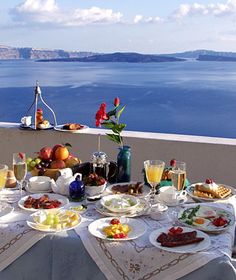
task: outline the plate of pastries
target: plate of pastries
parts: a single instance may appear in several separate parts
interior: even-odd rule
[[[53,128],[58,131],[59,131],[75,133],[79,133],[88,129],[89,127],[85,125],[77,123],[65,123],[67,124],[58,125]]]

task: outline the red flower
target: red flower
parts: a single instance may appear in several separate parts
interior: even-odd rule
[[[102,120],[107,120],[108,118],[106,111],[106,104],[104,103],[103,102],[100,106],[99,110],[97,112],[95,117],[96,121],[96,127],[100,127],[101,125]]]
[[[117,96],[114,100],[114,105],[115,107],[119,106],[120,102],[119,96],[118,98]]]

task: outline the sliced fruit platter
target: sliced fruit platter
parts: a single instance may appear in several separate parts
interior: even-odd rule
[[[69,201],[66,197],[56,194],[46,194],[40,193],[42,194],[34,194],[27,196],[21,198],[18,203],[19,207],[25,210],[32,211],[36,211],[39,209],[47,209],[60,208],[64,206],[69,203]]]
[[[206,232],[219,232],[225,230],[231,225],[234,223],[234,215],[227,211],[221,208],[210,206],[201,205],[197,205],[197,206],[186,208],[179,212],[178,218],[179,222],[183,224],[183,225],[187,225],[194,228],[199,229]]]
[[[235,191],[232,187],[222,184],[218,184],[213,181],[213,179],[208,178],[204,181],[206,182],[192,184],[186,188],[187,193],[195,200],[198,201],[215,201],[225,199],[227,199],[234,195],[235,195]]]
[[[74,228],[79,225],[80,221],[81,223],[81,218],[79,214],[74,211],[63,209],[51,209],[49,210],[41,210],[34,213],[30,216],[30,220],[27,221],[28,226],[32,228],[40,231],[55,232],[73,229]]]
[[[123,218],[114,218],[110,217],[112,218],[104,218],[96,220],[89,225],[88,229],[90,233],[96,237],[107,240],[114,241],[123,241],[135,239],[139,237],[145,233],[146,229],[146,227],[143,222],[139,221],[135,219],[122,217]]]

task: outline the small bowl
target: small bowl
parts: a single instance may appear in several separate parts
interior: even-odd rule
[[[102,184],[104,185],[97,186],[93,186],[85,185],[85,194],[89,197],[97,196],[99,195],[105,190],[106,186],[107,183]]]
[[[29,179],[29,184],[31,189],[37,191],[48,191],[51,187],[51,178],[46,176],[34,176]]]
[[[110,195],[102,197],[101,202],[102,205],[106,208],[112,212],[120,213],[132,211],[140,202],[140,201],[137,197],[130,195],[124,195],[126,194],[120,195],[116,194],[114,195]]]

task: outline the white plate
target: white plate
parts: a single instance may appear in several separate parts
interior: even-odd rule
[[[163,200],[163,198],[162,200],[160,196],[159,193],[156,197],[157,200],[162,203],[170,207],[173,207],[181,205],[187,202],[188,199],[187,196],[184,197],[179,200],[174,201],[172,202]]]
[[[64,228],[60,230],[52,229],[45,229],[37,227],[37,225],[34,221],[32,216],[41,212],[42,211],[48,211],[46,210],[40,210],[30,215],[30,220],[28,220],[26,221],[28,226],[36,230],[44,232],[60,232],[70,230],[76,228],[81,222],[81,216],[77,213],[78,217],[79,216],[78,222],[79,223],[73,226]],[[64,212],[65,211],[64,209],[60,209],[60,212]]]
[[[0,218],[8,214],[13,212],[14,210],[14,208],[8,204],[3,202],[1,202],[0,207]]]
[[[228,197],[224,198],[220,199],[222,198],[205,198],[199,197],[194,195],[193,192],[195,185],[200,184],[204,184],[202,183],[194,183],[196,184],[189,185],[186,189],[187,192],[189,196],[193,198],[196,201],[205,202],[214,201],[223,200],[227,199],[236,194],[236,190],[232,187],[224,184],[219,184],[217,185],[222,185],[232,190],[232,192]]]
[[[66,124],[61,124],[63,125],[58,125],[54,127],[55,130],[63,132],[76,133],[80,133],[85,131],[89,129],[89,128],[88,126],[81,124],[82,125],[83,125],[83,128],[77,130],[73,130],[63,129],[63,126]]]
[[[150,208],[150,203],[143,199],[140,199],[140,202],[132,211],[123,213],[115,213],[110,211],[102,205],[100,201],[97,201],[95,205],[95,207],[96,211],[100,213],[102,215],[110,217],[114,217],[114,213],[117,217],[135,217],[147,214],[147,210],[151,209]]]
[[[204,226],[198,225],[190,225],[181,219],[180,218],[185,210],[190,208],[194,208],[197,207],[197,203],[196,206],[187,207],[181,210],[178,214],[178,221],[182,224],[192,228],[201,230],[206,232],[213,233],[217,233],[228,229],[228,227],[234,224],[235,220],[234,215],[227,211],[219,207],[207,206],[207,208],[210,208],[216,212],[216,216],[220,216],[219,215],[228,220],[229,220],[229,223],[225,226],[220,227],[214,226],[211,222],[214,218],[212,219],[204,218],[210,222],[209,224]],[[200,204],[199,204],[201,208],[201,206],[204,207]]]
[[[112,190],[112,187],[117,185],[121,185],[122,187],[122,185],[135,184],[138,182],[134,181],[130,181],[132,182],[123,183],[119,183],[108,185],[107,186],[106,191],[110,194],[114,194]],[[143,185],[142,190],[143,192],[137,195],[135,195],[133,196],[140,197],[145,197],[149,195],[151,191],[151,190],[147,185]],[[122,193],[125,194],[129,194],[127,193]],[[133,195],[132,193],[131,195]]]
[[[58,194],[54,194],[46,193],[49,197],[49,199],[57,200],[61,202],[61,206],[58,208],[61,208],[65,206],[65,205],[69,203],[69,199],[63,196]],[[28,197],[29,196],[24,196],[26,197],[23,197],[19,200],[18,205],[21,208],[28,211],[35,212],[39,210],[39,209],[30,208],[26,208],[24,207],[24,203]],[[45,193],[37,193],[39,194],[35,194],[29,195],[32,197],[37,199],[38,198],[45,194]]]
[[[110,221],[114,218],[103,218],[95,221],[91,223],[88,227],[89,232],[96,237],[107,240],[114,241],[123,241],[132,240],[137,238],[143,235],[146,231],[146,227],[144,223],[140,221],[135,219],[122,217],[121,219],[120,217],[120,222],[123,224],[128,224],[131,228],[131,230],[126,238],[119,239],[107,238],[107,236],[103,233],[102,229],[110,225]]]
[[[101,200],[101,204],[110,211],[116,213],[123,213],[134,210],[140,202],[139,198],[137,198],[137,197],[125,194],[113,194],[115,195],[111,195],[103,196]],[[122,205],[123,201],[127,203],[127,201],[132,201],[134,205],[124,206],[124,204]],[[109,204],[106,202],[111,201],[116,202],[116,205]]]
[[[164,232],[165,233],[167,233],[171,227],[170,225],[169,227],[167,227],[161,228],[152,232],[149,237],[149,242],[150,240],[151,244],[160,249],[163,250],[170,252],[179,253],[195,253],[206,249],[210,246],[211,242],[211,241],[208,235],[202,231],[196,230],[197,234],[197,237],[204,237],[204,240],[200,242],[176,247],[165,247],[163,246],[156,240],[159,235]],[[194,230],[191,228],[185,227],[181,227],[183,228],[183,232],[189,232]]]

